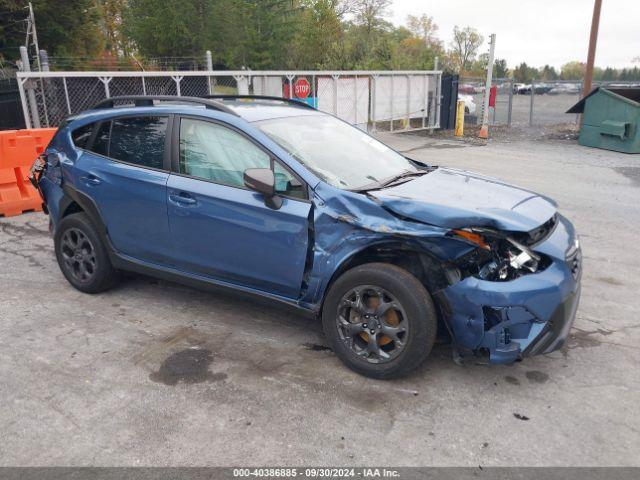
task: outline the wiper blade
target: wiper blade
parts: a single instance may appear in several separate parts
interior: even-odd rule
[[[410,171],[406,171],[391,177],[383,181],[365,185],[366,186],[354,189],[350,190],[357,193],[362,193],[376,190],[384,188],[390,186],[394,185],[401,180],[413,177],[420,176],[431,172],[436,169],[432,167],[431,169],[427,170]]]
[[[406,171],[391,178],[385,181],[380,185],[382,186],[386,186],[398,180],[415,176],[420,176],[428,172],[418,171]]]
[[[365,191],[375,190],[390,186],[401,180],[413,177],[421,176],[429,172],[425,171],[406,171],[387,179],[384,181],[373,187],[364,189]]]

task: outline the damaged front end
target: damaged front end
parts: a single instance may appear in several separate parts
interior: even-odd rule
[[[485,227],[476,227],[451,230],[449,235],[466,241],[478,247],[455,261],[464,276],[473,275],[483,280],[496,281],[507,281],[516,279],[523,275],[544,270],[551,263],[549,258],[532,250],[534,246],[542,242],[552,234],[559,221],[559,216],[556,212],[550,219],[538,227],[528,232],[507,232]]]
[[[451,329],[455,345],[459,353],[486,356],[491,363],[510,363],[524,356],[550,352],[561,348],[573,323],[580,293],[581,254],[578,240],[571,224],[558,214],[534,231],[526,233],[505,233],[484,229],[467,229],[455,231],[451,234],[461,236],[478,247],[455,261],[461,279],[440,292],[446,303],[446,320]]]
[[[363,250],[373,254],[360,261],[391,261],[408,270],[422,282],[438,303],[442,325],[448,330],[456,353],[463,357],[471,355],[487,357],[491,363],[509,363],[527,355],[551,352],[561,347],[571,327],[579,299],[581,258],[577,237],[570,222],[556,212],[554,206],[532,196],[538,216],[543,209],[549,215],[537,222],[522,214],[508,218],[508,210],[492,211],[493,217],[476,213],[475,217],[481,226],[463,226],[473,215],[467,210],[433,209],[428,223],[423,209],[406,198],[377,198],[372,195],[358,195],[321,187],[316,189],[318,200],[314,215],[314,250],[303,300],[312,305],[320,301],[330,279],[339,276]],[[518,198],[519,209],[531,208]],[[531,226],[518,229],[507,228],[526,224],[528,220]],[[457,218],[443,216],[452,211]]]

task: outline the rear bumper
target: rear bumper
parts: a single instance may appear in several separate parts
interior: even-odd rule
[[[46,209],[45,213],[49,214],[50,218],[50,230],[53,235],[64,209],[65,205],[64,193],[61,187],[46,176],[42,176],[39,181],[39,190],[43,198]]]
[[[581,271],[581,251],[572,247],[576,242],[573,227],[564,218],[561,223],[551,237],[535,249],[551,257],[552,263],[544,271],[527,275],[508,282],[491,282],[469,277],[442,290],[446,303],[444,310],[447,322],[453,335],[455,345],[460,353],[471,353],[488,355],[490,363],[509,363],[526,356],[548,353],[561,348],[569,334],[579,304]]]

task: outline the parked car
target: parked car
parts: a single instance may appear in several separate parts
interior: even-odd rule
[[[263,97],[190,98],[186,97],[123,97],[106,100],[62,124],[45,152],[32,168],[32,181],[42,194],[50,220],[57,262],[70,285],[85,293],[101,293],[116,284],[119,271],[138,272],[195,286],[230,289],[279,302],[320,318],[330,347],[345,364],[363,375],[387,379],[411,372],[429,355],[437,334],[451,338],[456,354],[484,356],[492,363],[509,363],[526,356],[551,352],[561,347],[571,328],[580,295],[581,255],[576,231],[550,199],[494,179],[466,171],[430,165],[406,157],[345,122],[299,102]]]
[[[545,94],[551,92],[552,86],[545,84],[536,84],[532,88],[532,84],[515,84],[514,89],[514,93],[519,94],[526,95],[530,95],[533,88],[536,95],[540,95]]]
[[[568,94],[575,95],[581,93],[581,85],[573,83],[559,83],[552,87],[548,93],[552,95],[563,94]]]
[[[464,101],[465,110],[465,114],[475,114],[476,110],[476,105],[474,99],[472,95],[462,95],[458,94],[458,100]]]
[[[458,86],[458,90],[459,94],[471,94],[471,95],[476,93],[476,88],[474,85],[468,84],[461,84]]]
[[[549,93],[552,90],[553,86],[549,84],[545,83],[536,83],[534,87],[535,94],[540,95]]]

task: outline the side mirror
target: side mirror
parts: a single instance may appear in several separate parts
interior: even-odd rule
[[[263,194],[265,198],[265,205],[273,209],[279,209],[282,205],[282,199],[276,194],[275,187],[275,177],[273,172],[271,169],[263,168],[253,168],[249,169],[246,169],[243,176],[244,184],[249,189]]]

